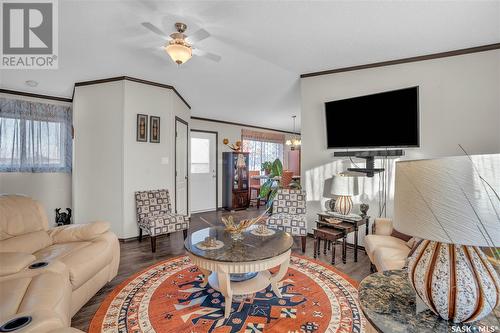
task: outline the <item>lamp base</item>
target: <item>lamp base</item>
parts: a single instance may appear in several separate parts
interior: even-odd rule
[[[338,196],[335,202],[334,211],[340,214],[345,215],[349,215],[351,211],[353,206],[353,202],[352,201],[351,196]]]
[[[409,279],[418,296],[428,307],[432,311],[446,320],[450,320],[456,323],[465,322],[473,322],[481,319],[488,315],[499,303],[500,281],[498,275],[481,250],[477,247],[456,245],[424,240],[418,246],[414,253],[409,257],[408,270]]]

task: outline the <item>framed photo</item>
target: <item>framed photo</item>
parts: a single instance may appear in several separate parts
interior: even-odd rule
[[[160,143],[160,117],[152,116],[150,116],[150,135],[149,139],[151,143]]]
[[[147,142],[147,138],[148,128],[147,130],[148,124],[148,116],[143,114],[137,114],[137,127],[136,131],[137,131],[136,137],[136,141],[141,142]]]

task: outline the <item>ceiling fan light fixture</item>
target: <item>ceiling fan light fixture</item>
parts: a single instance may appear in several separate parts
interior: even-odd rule
[[[169,43],[165,48],[166,53],[170,56],[173,61],[179,65],[180,65],[188,61],[192,56],[192,48],[182,40],[174,40]]]

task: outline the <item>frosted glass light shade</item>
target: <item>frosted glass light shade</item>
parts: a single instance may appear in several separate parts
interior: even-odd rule
[[[495,247],[500,246],[500,203],[495,193],[500,193],[500,154],[460,156],[428,160],[402,161],[396,163],[395,191],[394,202],[394,227],[400,232],[428,240],[451,244],[469,245]]]
[[[188,61],[192,56],[192,49],[189,47],[182,44],[176,43],[172,43],[165,47],[165,50],[169,56],[170,56],[173,61],[180,65]]]
[[[331,194],[338,196],[355,196],[359,194],[358,181],[357,177],[352,177],[340,175],[336,175],[332,177],[331,188]]]

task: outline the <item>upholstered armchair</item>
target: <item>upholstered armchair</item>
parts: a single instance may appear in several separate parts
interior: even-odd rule
[[[137,221],[139,228],[139,241],[142,241],[143,230],[150,236],[152,253],[156,252],[156,238],[158,235],[169,234],[178,231],[183,231],[184,240],[187,236],[187,230],[189,227],[189,217],[172,213],[170,200],[168,190],[162,189],[163,190],[140,191],[135,193],[137,216]]]
[[[273,201],[272,213],[267,220],[268,228],[273,229],[282,230],[294,236],[300,236],[301,238],[302,251],[304,254],[306,247],[307,232],[306,213],[306,209],[305,192],[294,189],[279,189]]]

